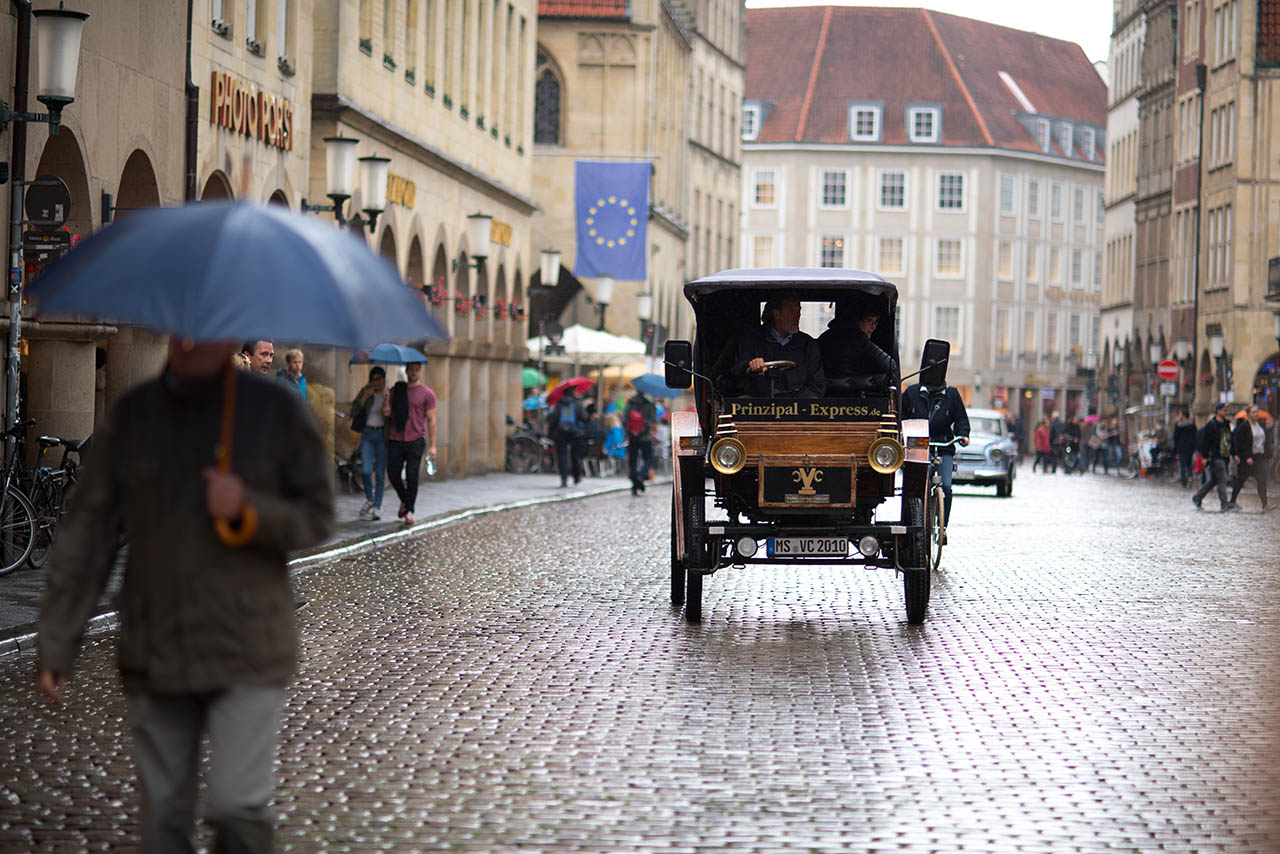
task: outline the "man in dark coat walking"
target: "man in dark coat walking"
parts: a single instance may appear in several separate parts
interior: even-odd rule
[[[1188,410],[1183,409],[1180,413],[1172,434],[1172,443],[1179,462],[1179,481],[1183,488],[1188,486],[1193,470],[1193,461],[1195,450],[1195,440],[1196,428]]]
[[[566,487],[571,475],[575,484],[580,482],[582,474],[582,462],[578,439],[586,423],[585,409],[572,388],[567,388],[553,409],[548,421],[549,436],[554,440],[561,487]]]
[[[764,306],[761,326],[746,332],[739,343],[731,370],[734,376],[743,378],[746,395],[755,397],[810,398],[820,397],[826,392],[827,382],[823,369],[821,353],[816,340],[798,329],[802,306],[797,298],[790,295],[770,298]],[[772,361],[793,361],[797,367],[785,372],[769,373],[764,364]]]
[[[902,397],[902,418],[907,419],[928,419],[931,443],[946,443],[955,440],[964,447],[969,444],[970,426],[963,401],[955,388],[947,385],[936,369],[930,368],[921,372],[921,380],[907,388]],[[951,519],[952,491],[955,445],[951,444],[939,449],[939,473],[945,498],[943,524],[949,524]]]
[[[632,483],[631,491],[634,496],[644,491],[653,460],[654,442],[653,429],[657,421],[657,408],[653,401],[643,393],[638,391],[627,402],[624,411],[623,428],[627,443],[628,472]]]
[[[1232,439],[1224,403],[1217,403],[1215,407],[1213,416],[1202,429],[1198,443],[1201,454],[1205,457],[1207,478],[1204,484],[1193,496],[1193,502],[1198,509],[1202,509],[1203,500],[1210,490],[1216,486],[1222,511],[1228,511],[1231,505],[1227,493],[1227,461],[1231,454],[1231,443]]]

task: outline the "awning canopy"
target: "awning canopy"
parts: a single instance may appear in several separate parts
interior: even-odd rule
[[[527,346],[531,358],[536,359],[542,354],[543,361],[599,366],[634,362],[646,352],[646,345],[639,340],[588,328],[578,324],[565,329],[559,343],[565,349],[562,356],[549,357],[544,352],[552,343],[542,336],[527,340]]]

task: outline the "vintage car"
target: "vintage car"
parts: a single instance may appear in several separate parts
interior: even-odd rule
[[[881,319],[870,339],[896,360],[896,286],[871,273],[834,269],[759,269],[726,271],[685,284],[684,293],[695,315],[695,341],[668,340],[664,354],[667,385],[693,390],[697,412],[672,412],[673,498],[671,512],[671,598],[691,623],[701,619],[703,581],[714,573],[759,564],[810,564],[879,567],[902,574],[907,621],[923,622],[930,595],[930,520],[937,509],[929,502],[928,426],[925,420],[901,421],[898,388],[891,374],[832,377],[825,397],[746,396],[743,375],[732,370],[733,354],[743,334],[759,334],[763,304],[769,297],[791,295],[802,301],[802,320],[870,308]],[[949,343],[929,340],[922,363],[939,376],[945,372]],[[768,376],[796,369],[793,362],[766,362]]]
[[[995,485],[998,497],[1011,497],[1016,474],[1017,460],[1016,447],[1003,413],[995,410],[979,409],[968,409],[967,413],[970,424],[970,445],[957,449],[953,474],[953,484],[965,484],[983,486]]]

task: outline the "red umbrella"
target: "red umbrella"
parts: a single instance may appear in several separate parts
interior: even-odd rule
[[[546,402],[549,407],[555,406],[566,390],[572,389],[577,395],[581,395],[594,386],[595,381],[587,377],[579,376],[564,381],[559,384],[546,395]]]

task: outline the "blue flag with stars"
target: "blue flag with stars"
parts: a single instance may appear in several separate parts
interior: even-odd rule
[[[644,280],[646,276],[646,236],[649,202],[650,162],[628,163],[577,161],[575,165],[575,185],[577,248],[573,271],[578,278],[608,276],[622,280]]]

